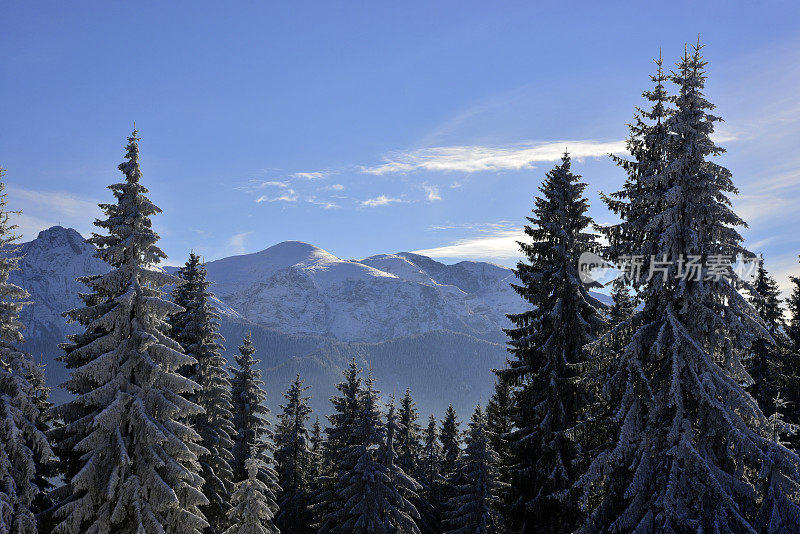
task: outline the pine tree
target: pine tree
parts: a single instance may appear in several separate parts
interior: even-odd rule
[[[665,122],[667,137],[659,151],[666,155],[660,165],[638,160],[652,170],[636,177],[643,193],[630,199],[623,226],[611,227],[612,243],[627,243],[627,251],[644,259],[643,267],[633,281],[645,305],[627,323],[633,333],[621,343],[614,340],[614,330],[592,348],[606,351],[610,345],[623,348],[608,355],[609,368],[601,382],[612,409],[608,422],[615,438],[599,450],[579,484],[584,488],[583,505],[589,510],[585,531],[696,532],[752,532],[761,497],[773,489],[787,488],[796,496],[800,458],[769,439],[767,421],[752,398],[739,385],[749,380],[742,364],[743,354],[760,328],[757,315],[735,288],[735,273],[723,260],[744,253],[736,227],[745,223],[731,211],[728,195],[736,192],[729,171],[708,159],[723,152],[710,138],[718,118],[708,113],[712,106],[703,95],[705,64],[698,45],[691,54],[687,52],[672,77],[680,92],[672,99],[677,110]],[[797,504],[785,499],[782,518],[795,532],[800,526]],[[679,271],[683,260],[699,256],[703,270],[698,277]],[[777,478],[768,475],[775,467],[786,482],[778,488]]]
[[[454,489],[454,494],[448,501],[447,523],[450,529],[446,532],[456,534],[487,533],[500,532],[501,522],[498,511],[499,500],[498,495],[502,486],[497,469],[497,457],[492,449],[486,419],[480,406],[477,406],[473,413],[466,439],[466,446],[459,468],[463,474],[463,483]]]
[[[202,409],[181,395],[195,392],[197,384],[177,373],[178,369],[196,361],[183,353],[179,344],[167,336],[166,316],[184,310],[162,298],[161,288],[181,281],[155,267],[166,255],[155,245],[159,238],[152,229],[150,217],[160,211],[145,195],[148,191],[140,183],[138,133],[134,130],[126,148],[126,160],[118,167],[125,176],[124,182],[109,186],[118,202],[100,205],[107,217],[94,223],[109,235],[94,234],[89,241],[97,247],[97,256],[112,266],[109,273],[81,278],[92,292],[80,295],[85,306],[65,313],[69,320],[80,323],[86,331],[69,337],[62,360],[71,371],[65,387],[75,397],[56,411],[65,423],[53,432],[66,467],[66,484],[59,494],[56,532],[72,534],[96,532],[135,533],[199,533],[207,524],[198,508],[207,502],[200,490],[202,481],[196,456],[204,452],[193,429],[179,420],[188,414],[198,414]]]
[[[595,340],[597,333],[605,326],[598,310],[602,306],[579,280],[578,259],[583,252],[598,250],[593,234],[586,231],[593,223],[586,213],[589,205],[583,195],[586,184],[572,173],[569,155],[564,154],[562,163],[549,172],[540,189],[542,196],[535,199],[534,217],[529,217],[525,232],[534,242],[519,244],[528,262],[519,262],[515,271],[520,283],[511,285],[529,304],[531,310],[508,316],[517,327],[506,331],[510,338],[509,349],[513,356],[507,369],[498,372],[501,379],[519,388],[514,398],[515,430],[510,437],[514,458],[512,491],[514,503],[509,519],[511,528],[536,527],[555,532],[573,529],[578,512],[565,496],[579,476],[580,449],[571,437],[583,409],[591,400],[586,392],[576,384],[578,373],[576,367],[590,360],[583,346]]]
[[[236,484],[236,489],[232,496],[232,506],[228,512],[228,518],[231,526],[225,530],[225,534],[279,534],[280,530],[271,521],[279,509],[274,499],[274,494],[263,480],[261,475],[267,467],[257,455],[246,459],[245,466],[247,473],[246,478]]]
[[[325,443],[318,415],[311,429],[309,438],[310,442],[309,448],[313,455],[310,473],[310,480],[317,481],[323,476],[324,468],[324,455]]]
[[[418,472],[418,465],[420,453],[420,443],[419,439],[421,428],[418,422],[419,415],[414,401],[411,396],[410,389],[406,389],[405,394],[401,400],[399,414],[398,429],[396,439],[396,446],[398,457],[398,463],[405,473],[414,474]]]
[[[234,473],[231,467],[234,430],[231,400],[231,386],[225,367],[226,361],[222,354],[219,315],[212,303],[213,295],[209,290],[211,283],[206,280],[206,270],[199,257],[192,253],[177,275],[185,282],[173,290],[173,301],[186,310],[173,316],[171,320],[172,335],[181,345],[186,353],[194,358],[197,363],[180,370],[186,376],[201,386],[189,399],[203,408],[203,412],[192,417],[190,422],[201,437],[200,443],[208,452],[200,456],[201,474],[204,480],[203,493],[210,502],[201,508],[211,527],[210,532],[220,532],[226,528],[228,519],[229,497],[234,488]],[[244,466],[242,461],[238,475],[244,477]]]
[[[39,532],[49,531],[52,527],[49,523],[49,511],[54,505],[51,494],[55,486],[53,482],[60,474],[60,465],[57,457],[51,452],[50,456],[46,458],[38,454],[35,459],[35,467],[36,475],[34,484],[38,490],[32,509],[39,521]],[[35,365],[27,378],[32,388],[30,395],[39,413],[36,423],[37,428],[46,435],[54,428],[53,411],[53,404],[49,399],[51,388],[45,384],[44,364]]]
[[[512,494],[509,482],[513,463],[513,455],[510,447],[509,440],[514,429],[513,416],[513,390],[507,382],[497,379],[495,385],[495,391],[487,403],[486,414],[486,426],[491,446],[497,458],[498,480],[504,484],[498,490],[498,501],[497,505],[501,519],[506,517],[511,512]]]
[[[787,305],[790,316],[786,331],[787,335],[790,339],[793,352],[800,353],[800,277],[791,276],[790,278],[793,285],[791,294],[787,301]]]
[[[363,410],[363,387],[361,375],[362,371],[353,358],[348,367],[343,373],[344,381],[335,386],[341,395],[332,397],[333,413],[327,417],[330,424],[325,430],[326,440],[324,450],[324,473],[320,480],[320,487],[315,500],[314,510],[320,532],[335,532],[339,525],[335,519],[344,507],[346,500],[338,492],[337,485],[342,477],[353,469],[352,460],[345,453],[346,448],[355,442],[355,435]]]
[[[795,531],[800,520],[797,514],[797,501],[798,487],[796,482],[782,475],[782,467],[791,469],[791,465],[785,465],[785,457],[781,452],[781,448],[773,448],[770,452],[770,470],[768,475],[767,491],[754,525],[756,531],[772,534],[776,534]],[[784,435],[796,435],[798,430],[797,426],[784,420],[781,412],[788,409],[787,403],[778,393],[772,403],[772,414],[768,420],[768,429],[772,440],[780,446],[789,445],[781,440]]]
[[[612,304],[608,312],[608,327],[613,328],[632,316],[636,307],[635,299],[631,296],[628,285],[625,280],[624,276],[619,276],[613,280],[611,294],[612,300]]]
[[[761,260],[757,269],[755,280],[752,285],[755,293],[750,300],[754,309],[766,327],[769,337],[760,337],[754,341],[748,371],[753,380],[752,393],[763,412],[768,412],[778,391],[782,385],[780,376],[782,372],[782,353],[788,344],[783,340],[780,292],[775,281],[767,272]]]
[[[665,85],[670,76],[663,69],[661,55],[655,62],[657,70],[650,78],[654,86],[652,90],[645,91],[642,95],[651,107],[646,110],[637,108],[633,122],[629,126],[630,134],[626,142],[626,147],[632,158],[612,155],[612,160],[623,169],[627,176],[622,189],[610,195],[600,194],[610,210],[623,219],[618,224],[608,227],[598,226],[610,244],[605,251],[609,259],[619,260],[631,257],[639,251],[646,239],[653,239],[649,216],[661,206],[662,194],[658,190],[658,184],[643,178],[657,175],[665,168],[668,140],[667,121],[675,111],[669,106],[670,100]],[[631,283],[635,273],[624,273],[623,279]]]
[[[427,533],[441,533],[441,523],[443,512],[442,490],[445,481],[441,474],[442,453],[439,441],[439,436],[436,418],[431,414],[427,427],[423,432],[419,479],[422,486],[420,494],[422,501],[427,505],[419,510],[421,515],[420,528]]]
[[[15,256],[17,236],[13,233],[16,226],[10,223],[11,212],[6,209],[7,203],[4,182],[0,182],[0,532],[35,534],[37,530],[35,515],[37,502],[47,488],[44,483],[41,468],[49,463],[53,455],[42,425],[45,416],[42,412],[43,405],[38,400],[37,383],[42,377],[40,369],[34,364],[30,356],[16,348],[23,340],[19,315],[28,295],[24,289],[8,282],[10,272],[18,268],[19,257]],[[0,180],[5,172],[0,167]]]
[[[332,511],[333,533],[380,534],[393,532],[420,533],[415,521],[419,515],[403,494],[415,489],[416,483],[408,477],[394,463],[393,436],[396,426],[394,410],[387,430],[381,423],[381,414],[378,402],[378,392],[374,390],[372,376],[366,380],[366,388],[360,391],[361,405],[360,415],[351,435],[351,440],[341,451],[343,469],[338,475],[335,490],[340,505]],[[381,443],[385,444],[384,450],[380,450]]]
[[[389,492],[386,505],[389,527],[389,532],[397,532],[420,533],[418,525],[421,519],[415,503],[419,502],[418,493],[421,489],[421,485],[413,478],[410,472],[406,472],[398,461],[399,457],[395,451],[394,442],[401,428],[395,410],[394,398],[392,397],[387,414],[386,429],[386,436],[382,448],[379,452],[383,464],[387,470],[389,477]],[[407,418],[408,406],[413,407],[408,388],[402,404],[402,415]],[[415,416],[409,420],[414,424],[416,420]]]
[[[247,482],[248,487],[254,483],[249,481],[251,475],[248,463],[258,466],[257,474],[259,491],[267,497],[270,502],[275,501],[280,488],[278,484],[278,475],[272,467],[272,458],[274,449],[273,436],[269,421],[269,409],[264,405],[266,394],[263,389],[264,383],[261,379],[261,372],[257,367],[260,361],[253,357],[255,351],[249,331],[239,348],[239,353],[235,358],[237,366],[233,371],[231,393],[233,416],[232,451],[233,463],[232,476],[235,482]],[[224,499],[224,495],[219,496]]]
[[[276,518],[276,524],[282,532],[304,533],[312,531],[313,518],[309,509],[312,491],[311,487],[313,466],[316,454],[311,450],[311,442],[306,423],[310,419],[311,409],[308,404],[310,397],[303,395],[311,386],[305,386],[299,374],[284,395],[286,403],[281,406],[282,410],[275,436],[276,445],[275,458],[280,488],[278,499],[280,512]]]
[[[442,453],[442,458],[440,470],[440,474],[446,479],[455,474],[461,450],[461,436],[460,425],[455,410],[451,403],[446,410],[439,435]]]

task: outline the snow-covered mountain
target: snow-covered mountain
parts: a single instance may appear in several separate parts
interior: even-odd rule
[[[219,301],[227,358],[231,360],[244,333],[251,330],[269,394],[268,403],[275,409],[294,373],[301,372],[312,387],[312,406],[324,414],[329,408],[328,400],[349,360],[354,357],[363,366],[372,369],[384,394],[400,394],[410,385],[422,412],[441,414],[451,401],[460,412],[469,413],[477,402],[485,402],[493,387],[491,368],[502,367],[506,354],[501,327],[507,325],[504,314],[522,309],[523,303],[509,286],[514,274],[507,268],[483,262],[462,262],[449,266],[424,256],[408,253],[378,255],[360,260],[344,260],[309,244],[289,240],[254,254],[230,257],[207,263],[208,275]],[[46,375],[51,386],[63,382],[67,371],[55,358],[61,354],[58,345],[76,326],[67,325],[61,313],[81,305],[78,293],[87,289],[75,278],[106,272],[108,267],[94,256],[94,249],[74,230],[57,226],[41,232],[35,240],[21,245],[21,269],[12,273],[10,280],[29,291],[31,304],[24,308],[22,319],[26,326],[26,349],[47,364]],[[56,388],[54,400],[61,401],[67,393]]]
[[[53,342],[62,342],[66,333],[76,332],[77,325],[67,325],[61,313],[82,305],[77,293],[86,291],[87,287],[75,279],[90,274],[101,274],[108,271],[108,265],[94,256],[94,249],[76,230],[55,226],[39,233],[37,238],[20,246],[18,253],[22,257],[19,265],[20,269],[11,272],[9,280],[30,292],[29,304],[23,307],[21,319],[25,327],[23,334],[28,341],[26,349],[35,355],[51,352]]]
[[[328,336],[339,340],[374,342],[438,330],[450,330],[497,341],[503,327],[509,324],[504,314],[522,309],[523,303],[508,285],[514,274],[507,268],[480,262],[463,262],[453,265],[445,265],[426,257],[408,253],[372,256],[363,260],[343,260],[310,244],[288,240],[257,253],[225,258],[207,263],[208,277],[218,298],[252,322],[288,333]]]

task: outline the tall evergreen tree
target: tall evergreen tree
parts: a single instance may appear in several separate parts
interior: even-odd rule
[[[60,473],[60,463],[51,449],[51,454],[46,456],[39,454],[34,457],[35,469],[36,474],[34,482],[37,492],[33,503],[32,510],[39,520],[39,532],[49,531],[52,527],[49,522],[49,512],[54,504],[50,494],[55,487],[53,483]],[[28,381],[31,387],[30,397],[37,409],[39,415],[36,421],[37,428],[47,436],[54,426],[53,413],[53,404],[49,399],[51,388],[46,385],[44,371],[44,365],[38,364],[33,366],[28,375]]]
[[[343,370],[344,381],[335,386],[341,395],[332,397],[333,413],[327,417],[330,425],[325,430],[326,440],[324,450],[324,473],[320,481],[320,487],[315,500],[314,510],[316,514],[320,532],[335,532],[340,525],[335,520],[345,506],[346,498],[339,494],[337,487],[341,479],[352,470],[352,459],[344,453],[347,447],[355,442],[355,435],[363,410],[363,385],[361,375],[362,371],[353,358],[347,369]]]
[[[442,421],[439,437],[441,445],[442,459],[440,469],[440,473],[443,477],[448,478],[455,474],[457,470],[458,461],[461,451],[461,436],[460,425],[455,410],[451,403],[446,410],[444,419]]]
[[[304,395],[311,386],[305,386],[299,374],[284,395],[286,402],[281,406],[282,410],[275,436],[276,448],[275,455],[279,484],[281,489],[278,495],[279,512],[275,523],[282,532],[303,533],[312,532],[313,517],[310,512],[312,473],[316,455],[311,449],[311,441],[306,425],[312,411],[308,404],[310,397]]]
[[[320,421],[317,415],[314,423],[311,428],[309,439],[310,443],[309,447],[312,454],[312,464],[310,472],[310,479],[316,482],[323,476],[324,454],[325,444]]]
[[[192,417],[190,422],[201,437],[200,443],[208,452],[200,455],[201,475],[204,480],[203,493],[210,502],[201,508],[210,524],[209,532],[220,532],[226,528],[230,503],[229,497],[234,488],[234,473],[231,467],[234,430],[231,397],[231,386],[225,366],[226,361],[222,354],[219,316],[216,309],[212,304],[213,295],[209,290],[211,283],[206,280],[206,270],[199,257],[192,253],[184,266],[179,270],[178,275],[184,282],[173,290],[173,302],[186,310],[171,317],[172,335],[181,345],[186,353],[198,362],[180,370],[201,387],[190,396],[191,400],[203,408],[203,412]],[[238,476],[245,477],[243,461]],[[260,405],[255,403],[252,409],[256,411]]]
[[[488,401],[486,411],[486,428],[491,446],[497,458],[496,462],[499,481],[503,483],[498,490],[498,500],[497,504],[500,518],[504,519],[511,511],[512,499],[513,494],[509,483],[513,462],[513,454],[509,442],[512,433],[514,429],[513,416],[513,389],[505,380],[497,379],[495,385],[495,391]]]
[[[442,455],[436,418],[431,415],[427,426],[422,435],[422,446],[420,464],[419,478],[422,488],[420,495],[426,505],[419,510],[421,515],[420,528],[427,533],[441,533],[441,522],[443,514],[443,506],[442,489],[445,481],[441,474]]]
[[[400,403],[399,417],[396,440],[396,447],[398,458],[398,464],[407,474],[414,474],[418,472],[418,466],[420,455],[420,436],[421,428],[418,422],[419,415],[416,404],[411,396],[410,389],[407,389]]]
[[[61,457],[66,463],[66,481],[56,513],[58,533],[73,534],[94,532],[137,533],[199,533],[207,524],[198,507],[208,502],[200,490],[202,483],[196,456],[206,451],[196,443],[198,434],[179,420],[188,414],[200,414],[201,408],[181,395],[197,391],[198,384],[178,374],[177,369],[195,363],[194,358],[182,352],[180,344],[167,336],[166,316],[184,310],[162,298],[161,288],[181,281],[155,267],[166,255],[155,245],[159,238],[152,229],[150,217],[161,211],[145,196],[147,189],[140,184],[138,133],[134,130],[126,148],[126,161],[118,166],[126,180],[110,186],[117,203],[100,205],[107,218],[94,222],[109,235],[94,234],[89,241],[97,247],[97,256],[112,266],[109,273],[81,278],[92,292],[80,295],[85,306],[65,313],[69,320],[80,323],[85,329],[62,346],[66,353],[62,357],[71,374],[64,386],[75,398],[57,408],[64,425],[53,431]]]
[[[782,329],[783,316],[780,304],[780,291],[775,281],[767,272],[760,260],[752,287],[755,293],[750,300],[755,311],[762,320],[770,337],[760,337],[754,340],[749,361],[748,371],[753,380],[752,393],[763,413],[768,413],[776,396],[781,388],[782,361],[782,354],[787,347]]]
[[[417,484],[404,474],[394,463],[393,439],[396,428],[396,421],[393,408],[388,428],[383,428],[377,392],[373,386],[373,380],[371,376],[366,380],[366,387],[360,392],[361,402],[361,413],[351,436],[351,440],[341,452],[342,462],[347,468],[339,473],[335,489],[340,505],[332,514],[333,526],[332,533],[379,534],[395,532],[420,533],[415,521],[418,517],[415,507],[405,498],[404,493],[413,492]],[[382,451],[381,444],[385,444]]]
[[[787,300],[787,305],[790,317],[787,325],[786,332],[790,340],[792,350],[796,353],[800,353],[800,277],[791,276],[790,279],[793,285],[791,294]]]
[[[16,212],[8,212],[4,182],[0,182],[0,532],[34,534],[38,531],[35,518],[36,505],[46,487],[42,474],[42,466],[48,465],[53,455],[42,425],[45,415],[41,412],[44,407],[37,397],[37,383],[43,380],[40,369],[35,365],[30,356],[16,347],[23,341],[19,316],[28,294],[24,289],[8,282],[10,272],[18,268],[19,258],[16,253],[14,229],[17,227],[10,222],[10,215]],[[0,168],[0,181],[5,169]]]
[[[414,479],[410,472],[406,472],[398,461],[399,457],[395,450],[394,444],[402,426],[398,419],[395,409],[394,398],[392,397],[387,414],[386,429],[386,437],[379,452],[380,458],[388,473],[389,479],[389,490],[385,504],[389,532],[396,532],[419,533],[420,514],[416,507],[415,503],[419,502],[418,493],[421,489],[421,485]],[[408,415],[408,406],[413,406],[413,400],[409,404],[410,398],[409,390],[407,390],[404,399],[402,414]],[[417,418],[413,417],[409,419],[415,423]]]
[[[463,474],[463,481],[455,490],[448,502],[447,523],[449,527],[448,532],[454,534],[489,533],[500,532],[502,523],[498,510],[499,499],[498,495],[502,485],[496,465],[497,457],[492,449],[485,416],[479,404],[473,413],[466,439],[466,447],[459,468]]]
[[[742,356],[759,327],[759,318],[736,289],[731,266],[713,259],[745,254],[736,227],[745,224],[730,208],[728,195],[736,192],[729,171],[708,159],[723,152],[710,138],[718,118],[708,113],[713,106],[702,96],[706,68],[698,45],[691,54],[687,52],[672,77],[680,92],[673,100],[677,111],[665,121],[667,137],[659,150],[666,155],[662,164],[646,164],[651,170],[636,176],[642,193],[632,197],[625,213],[637,216],[609,229],[612,244],[627,242],[627,251],[644,259],[643,268],[633,280],[645,307],[626,323],[632,335],[618,343],[619,327],[593,348],[623,347],[609,356],[609,369],[602,381],[612,409],[613,439],[597,453],[580,483],[584,489],[583,503],[590,511],[584,527],[587,531],[692,532],[751,532],[759,506],[770,487],[779,500],[780,521],[798,531],[798,457],[768,437],[768,423],[752,398],[739,385],[748,378],[742,366]],[[689,276],[679,270],[685,258],[700,257],[701,276]],[[781,477],[768,477],[774,467]]]
[[[612,288],[611,292],[612,304],[608,311],[608,325],[611,329],[632,316],[635,310],[636,305],[635,300],[630,293],[629,288],[624,276],[618,276],[612,283]]]
[[[621,218],[621,223],[609,227],[597,227],[610,242],[606,250],[609,259],[629,259],[640,250],[645,240],[653,238],[649,217],[661,205],[662,195],[657,189],[658,184],[643,178],[658,175],[664,169],[669,136],[666,123],[675,111],[670,106],[670,99],[665,84],[670,78],[663,68],[663,62],[659,54],[656,64],[656,73],[650,76],[654,89],[645,91],[642,95],[651,107],[647,109],[637,108],[633,121],[629,126],[630,134],[626,142],[626,148],[632,157],[628,159],[622,156],[612,155],[612,159],[626,172],[626,178],[622,189],[609,195],[600,194],[608,207]],[[628,282],[634,282],[635,273],[624,273]]]
[[[231,497],[232,505],[228,512],[230,526],[225,530],[225,534],[278,534],[282,532],[274,525],[272,520],[279,509],[274,498],[274,493],[262,479],[261,474],[267,467],[258,456],[246,458],[245,465],[247,477],[236,484],[236,489]]]
[[[533,243],[519,243],[528,262],[519,262],[515,271],[520,283],[512,286],[530,305],[530,311],[508,316],[517,327],[506,331],[510,338],[509,351],[513,355],[508,368],[499,372],[501,379],[519,388],[514,398],[515,431],[510,436],[514,459],[512,471],[514,503],[509,519],[511,528],[541,528],[553,532],[572,530],[578,514],[573,501],[564,497],[579,477],[580,449],[571,437],[584,407],[591,400],[583,389],[576,385],[578,374],[576,367],[589,360],[583,346],[595,340],[604,323],[598,311],[601,306],[579,279],[577,260],[583,252],[598,250],[594,236],[586,230],[593,224],[586,214],[589,205],[583,195],[586,184],[572,173],[569,155],[564,154],[562,163],[549,172],[540,189],[542,196],[535,199],[534,217],[529,217],[524,233],[533,239]]]
[[[276,496],[279,490],[278,475],[272,467],[274,446],[273,435],[268,418],[270,411],[264,404],[266,397],[260,371],[257,367],[260,361],[254,358],[255,348],[252,343],[251,335],[249,331],[239,348],[239,353],[235,358],[236,366],[232,372],[231,398],[233,412],[232,425],[235,429],[232,434],[232,476],[235,482],[249,481],[242,487],[252,487],[254,483],[250,479],[252,465],[258,466],[257,474],[259,491],[271,502],[276,500]]]

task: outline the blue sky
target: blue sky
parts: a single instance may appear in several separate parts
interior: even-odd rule
[[[164,213],[153,220],[172,264],[180,264],[192,248],[209,259],[259,250],[288,238],[310,242],[346,259],[374,254],[418,249],[443,260],[482,259],[512,265],[517,254],[514,243],[544,173],[567,146],[576,158],[574,169],[584,175],[596,221],[613,221],[597,194],[617,190],[624,176],[603,154],[619,149],[660,47],[669,66],[700,32],[709,65],[708,95],[725,121],[717,138],[730,152],[723,158],[742,193],[733,202],[751,227],[743,232],[751,249],[765,253],[768,267],[786,288],[789,274],[797,274],[800,245],[796,208],[800,195],[800,6],[795,2],[690,2],[664,3],[662,12],[644,2],[618,2],[610,6],[595,2],[318,2],[5,2],[0,23],[0,165],[6,168],[10,206],[25,210],[20,222],[26,240],[52,224],[71,226],[88,235],[98,202],[111,199],[105,186],[118,180],[124,144],[135,119],[141,138],[143,181]]]

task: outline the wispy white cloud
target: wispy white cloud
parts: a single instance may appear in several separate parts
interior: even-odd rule
[[[299,199],[296,191],[290,188],[287,188],[284,193],[276,197],[272,197],[265,195],[263,195],[256,199],[256,203],[269,202],[295,202]]]
[[[102,214],[98,205],[99,201],[94,199],[83,197],[61,191],[28,189],[9,184],[5,190],[9,195],[9,204],[12,209],[22,209],[23,214],[12,219],[12,223],[17,224],[19,234],[26,240],[35,238],[38,232],[55,225],[60,225],[73,228],[86,236],[91,232],[93,220]]]
[[[572,140],[539,143],[529,142],[503,147],[471,146],[449,146],[428,148],[394,154],[386,158],[383,164],[361,168],[363,173],[378,175],[424,171],[446,172],[451,171],[470,173],[489,171],[517,170],[532,167],[535,162],[559,161],[566,148],[575,159],[590,157],[601,157],[611,153],[621,153],[625,151],[625,141]]]
[[[51,191],[31,190],[12,186],[7,187],[7,193],[13,197],[15,201],[45,209],[48,211],[67,216],[79,216],[84,217],[89,213],[99,211],[98,202],[94,200],[80,197],[61,191]]]
[[[342,207],[336,203],[332,201],[317,198],[312,196],[307,199],[307,202],[314,205],[320,206],[327,210],[328,209],[336,209]]]
[[[229,252],[233,254],[243,254],[245,251],[245,239],[253,232],[249,231],[235,234],[228,239],[226,243]]]
[[[318,180],[323,179],[332,173],[328,171],[318,171],[314,172],[297,172],[290,175],[291,178],[295,178],[311,180]]]
[[[429,226],[428,229],[437,231],[446,230],[471,230],[479,232],[497,232],[503,230],[511,230],[516,226],[507,220],[501,220],[494,222],[468,223],[454,223],[438,224]]]
[[[399,198],[392,198],[382,194],[377,197],[365,200],[361,202],[361,205],[367,207],[375,207],[388,205],[394,203],[399,203],[404,201]]]
[[[426,184],[423,184],[422,187],[426,193],[426,197],[428,201],[434,201],[441,200],[441,198],[438,186]]]
[[[343,191],[346,187],[342,184],[337,183],[332,185],[321,188],[322,191]]]
[[[522,228],[515,228],[496,231],[481,235],[456,240],[445,246],[414,251],[415,253],[431,257],[448,258],[509,260],[522,256],[517,241],[524,241],[526,237]]]

